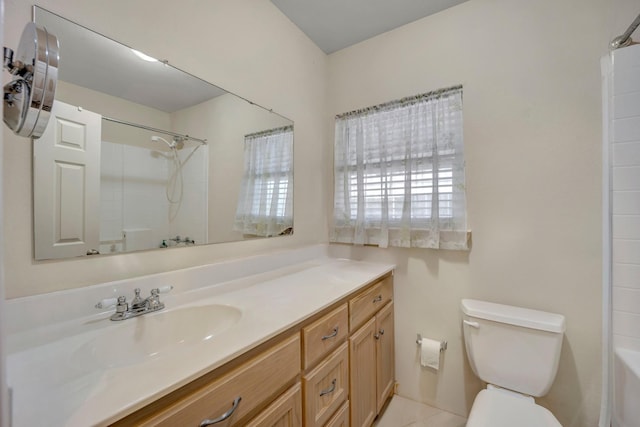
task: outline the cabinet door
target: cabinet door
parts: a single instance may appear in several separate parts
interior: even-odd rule
[[[303,384],[305,407],[305,427],[319,427],[324,426],[327,421],[343,403],[347,399],[348,391],[348,344],[345,342],[331,355],[317,366],[313,371],[303,376]]]
[[[377,413],[379,413],[386,400],[393,391],[394,383],[394,368],[395,364],[394,357],[394,309],[393,302],[389,302],[376,316],[376,352],[377,358],[376,362],[377,384],[376,388],[377,392]]]
[[[324,427],[349,427],[349,403],[347,400],[343,405],[336,413],[327,423]]]
[[[350,399],[351,427],[369,427],[372,423],[377,413],[376,398],[376,341],[374,337],[376,333],[376,328],[375,318],[372,318],[350,337],[350,361],[349,365],[350,369],[350,380],[351,390]]]
[[[246,427],[302,427],[302,408],[301,385],[298,383],[282,395],[259,415],[246,425]]]

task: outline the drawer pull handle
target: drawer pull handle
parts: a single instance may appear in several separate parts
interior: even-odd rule
[[[232,416],[234,412],[238,407],[242,397],[237,397],[233,402],[232,408],[223,414],[219,417],[214,419],[205,419],[200,423],[200,427],[204,427],[215,424],[219,423],[226,420]]]
[[[373,299],[373,303],[379,302],[382,301],[382,295],[378,295],[377,297]]]
[[[332,333],[328,335],[322,336],[321,340],[325,340],[336,337],[338,333],[339,328],[337,325],[333,330],[333,332]]]
[[[334,392],[336,388],[336,379],[333,379],[330,387],[320,392],[320,397],[321,397]]]

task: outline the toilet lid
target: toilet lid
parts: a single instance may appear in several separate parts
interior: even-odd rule
[[[466,427],[562,427],[550,411],[536,404],[530,400],[510,395],[499,390],[484,389],[476,396]]]

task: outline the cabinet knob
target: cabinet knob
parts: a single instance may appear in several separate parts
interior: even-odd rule
[[[231,417],[239,405],[241,400],[240,396],[233,401],[232,408],[227,411],[220,416],[214,419],[205,419],[200,423],[200,427],[204,427],[219,423],[226,420]]]
[[[379,295],[373,299],[373,303],[376,303],[382,301],[382,295]]]

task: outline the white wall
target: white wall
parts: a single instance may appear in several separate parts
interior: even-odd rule
[[[335,245],[333,254],[364,259],[396,262],[396,365],[400,394],[466,415],[481,384],[470,370],[464,352],[459,310],[460,298],[474,298],[562,313],[568,320],[558,375],[550,393],[539,402],[553,411],[564,427],[597,425],[600,398],[601,284],[601,142],[600,57],[606,53],[609,40],[625,29],[637,12],[637,2],[624,2],[627,23],[617,13],[613,3],[605,0],[579,1],[473,0],[338,52],[329,56],[329,108],[326,128],[332,129],[335,114],[458,84],[464,84],[464,120],[468,221],[472,234],[472,249],[469,253],[423,250],[361,248]],[[449,340],[439,374],[420,368],[415,337],[418,332],[430,338]],[[613,22],[624,22],[624,28],[610,29]]]
[[[4,198],[6,234],[4,239],[6,271],[6,296],[10,298],[90,285],[113,280],[208,263],[215,260],[252,254],[327,240],[324,202],[327,198],[326,173],[318,164],[327,164],[329,146],[323,119],[325,111],[326,55],[267,0],[236,0],[164,2],[161,6],[154,0],[95,2],[72,0],[42,0],[39,5],[119,41],[159,58],[166,58],[177,67],[282,114],[295,122],[295,231],[294,236],[224,244],[74,260],[34,262],[32,254],[31,151],[29,139],[16,137],[3,126],[5,142],[4,158],[5,174]],[[20,0],[6,0],[4,30],[5,46],[17,46],[24,24],[31,18],[31,3]]]
[[[610,151],[611,155],[612,199],[612,295],[614,347],[624,347],[640,351],[640,120],[640,44],[615,51],[613,55],[613,84],[611,108],[611,140]]]

